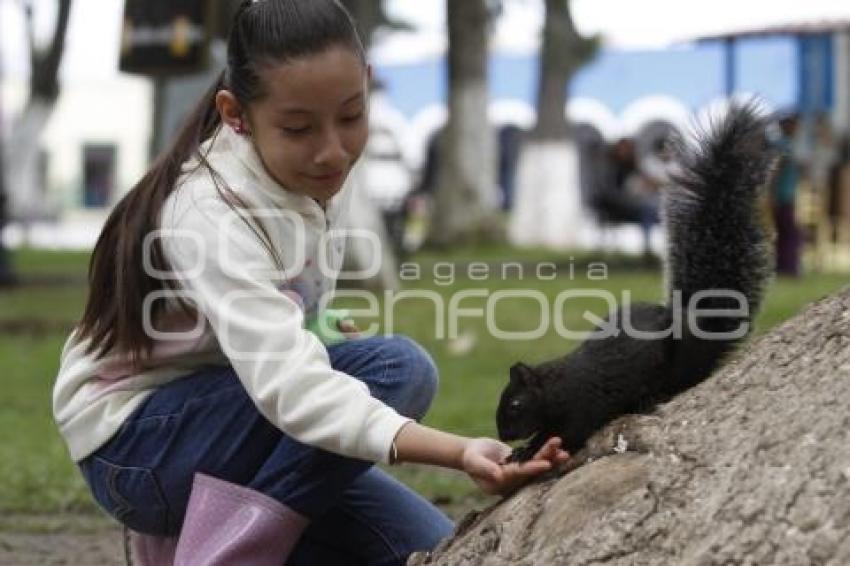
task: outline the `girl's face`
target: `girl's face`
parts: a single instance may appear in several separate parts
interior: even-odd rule
[[[256,150],[270,175],[286,189],[324,202],[338,193],[352,168],[362,153],[368,137],[367,90],[370,71],[351,49],[341,46],[267,68],[260,73],[267,95],[250,104],[244,115]]]

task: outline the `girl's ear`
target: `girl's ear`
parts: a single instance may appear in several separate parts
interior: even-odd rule
[[[215,101],[216,107],[223,123],[235,129],[243,125],[244,117],[243,109],[233,93],[228,90],[224,89],[219,91],[216,95]]]

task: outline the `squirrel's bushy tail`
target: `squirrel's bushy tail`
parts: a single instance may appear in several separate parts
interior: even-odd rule
[[[684,338],[677,344],[674,377],[676,390],[684,389],[708,376],[741,338],[718,340],[695,336],[688,322],[687,308],[695,294],[704,291],[721,292],[727,295],[701,298],[695,305],[701,309],[740,309],[742,302],[728,295],[729,291],[738,292],[746,301],[746,315],[697,319],[697,326],[701,331],[728,332],[741,327],[741,323],[751,324],[760,307],[764,293],[772,272],[772,257],[763,223],[762,194],[771,177],[775,158],[766,138],[767,119],[760,116],[753,103],[732,106],[725,117],[699,136],[695,146],[681,145],[680,157],[683,169],[674,188],[667,193],[664,210],[669,245],[666,277],[672,306],[676,303],[675,291],[681,293]]]

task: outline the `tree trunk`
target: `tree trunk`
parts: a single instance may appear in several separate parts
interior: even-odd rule
[[[577,149],[570,138],[565,112],[567,97],[567,86],[571,77],[596,49],[596,39],[585,39],[579,36],[573,23],[567,0],[546,0],[546,15],[540,59],[540,76],[537,101],[537,122],[522,150],[518,175],[517,194],[509,228],[510,240],[519,245],[545,245],[553,247],[570,247],[577,243],[582,217]]]
[[[496,151],[495,136],[487,117],[488,99],[487,68],[489,15],[486,0],[447,0],[449,38],[448,69],[449,99],[449,120],[438,151],[438,168],[434,218],[429,239],[432,244],[441,245],[494,236],[496,213],[499,206],[496,179]]]
[[[624,417],[599,432],[575,459],[567,476],[533,484],[503,502],[462,523],[459,534],[442,545],[431,559],[414,558],[412,564],[516,565],[530,564],[850,564],[850,423],[847,412],[850,397],[850,288],[815,304],[750,346],[710,379],[659,408],[653,415]]]
[[[537,98],[537,122],[531,136],[536,139],[548,139],[562,141],[568,138],[568,130],[565,112],[567,97],[567,86],[574,73],[583,65],[596,49],[596,38],[586,39],[579,36],[572,19],[568,0],[546,0],[546,16],[543,32],[543,41],[540,58],[540,79]]]
[[[64,48],[71,7],[71,0],[58,0],[59,4],[57,19],[52,39],[47,49],[43,51],[38,49],[34,40],[31,2],[25,6],[27,16],[31,66],[30,95],[22,113],[13,126],[12,144],[9,150],[9,170],[8,177],[10,185],[9,202],[10,213],[26,222],[44,212],[44,188],[39,186],[39,162],[40,138],[50,118],[60,91],[58,73]]]

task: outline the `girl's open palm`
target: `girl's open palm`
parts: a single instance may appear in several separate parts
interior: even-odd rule
[[[520,463],[504,463],[511,452],[511,447],[501,442],[487,438],[481,438],[470,441],[463,453],[462,465],[464,470],[485,493],[506,495],[514,491],[535,477],[566,461],[570,456],[561,449],[561,439],[554,437],[547,441],[531,460]]]

